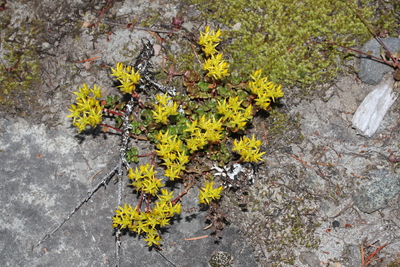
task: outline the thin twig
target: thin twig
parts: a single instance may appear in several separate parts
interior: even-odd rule
[[[120,249],[121,243],[120,239],[121,235],[121,232],[119,228],[117,228],[115,236],[115,267],[119,267],[120,263]],[[119,185],[118,190],[118,206],[121,206],[122,192],[122,175],[123,177],[122,168],[122,160],[120,159],[117,172]]]
[[[328,42],[332,45],[333,45],[349,50],[359,54],[361,54],[365,56],[369,57],[376,60],[380,62],[383,62],[393,67],[395,67],[395,64],[391,62],[381,58],[379,58],[371,54],[360,51],[347,47],[340,45],[332,41]],[[383,46],[385,44],[381,41],[380,41]]]
[[[196,237],[183,239],[183,240],[188,241],[196,240],[206,238],[210,236],[208,235],[204,235],[202,236]]]
[[[176,267],[176,265],[164,256],[160,251],[156,249],[155,251],[169,263],[173,266]]]
[[[364,24],[374,36],[379,43],[384,47],[384,49],[390,53],[390,58],[392,59],[393,63],[387,61],[383,59],[384,62],[392,66],[393,67],[398,67],[398,62],[397,58],[393,56],[393,55],[385,44],[380,38],[373,30],[369,24],[367,22],[355,8],[351,7],[351,8],[361,20]],[[347,0],[347,1],[350,7],[351,5],[351,3]],[[382,59],[377,59],[380,60]]]
[[[93,175],[91,175],[93,176],[89,178],[88,182],[90,182],[92,180],[94,180],[92,179],[98,175],[96,174],[98,174],[103,170],[100,170],[97,172]]]
[[[120,148],[120,163],[118,167],[118,178],[119,182],[118,191],[118,206],[122,206],[122,179],[124,176],[125,171],[123,168],[124,166],[127,171],[129,168],[129,164],[126,159],[126,151],[128,147],[130,135],[130,131],[132,127],[129,121],[129,118],[133,110],[134,102],[133,96],[125,107],[124,115],[122,118],[122,132],[123,130],[122,140]],[[115,262],[115,266],[118,267],[120,262],[120,250],[121,242],[120,238],[121,236],[121,232],[119,228],[118,228],[115,235],[115,255],[116,259]]]
[[[120,26],[121,27],[134,29],[139,30],[149,31],[157,33],[167,33],[169,34],[178,33],[177,31],[167,30],[162,30],[145,27],[140,27],[134,26],[128,27],[128,24],[117,23],[109,21],[105,21],[103,22],[109,25],[118,26]]]
[[[354,201],[352,201],[346,205],[338,214],[332,217],[328,217],[331,218],[335,218],[341,215],[354,205]]]
[[[302,164],[311,169],[316,170],[312,167],[306,162],[302,160],[294,155],[292,155],[290,156],[297,160],[301,162]]]
[[[100,58],[100,56],[97,56],[95,57],[83,60],[73,62],[76,63],[81,63],[94,60]]]
[[[379,252],[386,246],[389,244],[385,243],[384,245],[378,248],[366,258],[362,266],[363,267],[368,265],[374,261],[375,260],[374,257],[376,257]],[[363,246],[362,247],[363,249]]]
[[[362,244],[360,248],[361,259],[362,263],[361,261],[361,267],[364,267],[365,265],[365,256],[364,247]]]
[[[101,182],[100,182],[90,190],[87,192],[87,196],[77,205],[61,223],[49,233],[44,236],[44,238],[35,246],[39,246],[41,244],[55,233],[79,210],[81,206],[89,200],[98,189],[102,186],[106,186],[117,169],[119,165],[117,165],[103,178]]]
[[[334,166],[339,164],[337,163],[330,163],[326,164],[328,163],[314,162],[317,164],[325,166]]]

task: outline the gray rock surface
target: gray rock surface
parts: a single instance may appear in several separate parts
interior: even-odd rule
[[[84,141],[74,137],[75,130],[64,126],[49,129],[42,125],[33,125],[23,119],[0,119],[0,202],[2,209],[0,220],[0,266],[111,266],[115,263],[114,248],[114,232],[111,226],[111,221],[117,201],[117,185],[114,180],[106,188],[100,188],[94,196],[57,232],[37,248],[36,244],[60,222],[86,196],[86,192],[99,182],[101,177],[116,163],[119,154],[112,152],[119,142],[118,137],[86,136]],[[191,191],[183,205],[183,211],[163,233],[164,245],[160,254],[147,248],[143,240],[128,234],[122,236],[122,255],[121,266],[208,266],[208,260],[213,251],[225,251],[233,256],[235,266],[257,266],[250,249],[235,228],[226,227],[218,240],[210,236],[196,240],[183,240],[206,235],[211,231],[204,231],[205,223],[204,213],[198,209],[196,192]],[[125,180],[123,202],[131,203],[133,199]],[[99,171],[102,171],[91,180],[89,179]],[[65,119],[65,126],[70,123]]]
[[[311,267],[316,266],[318,266],[320,263],[320,261],[316,254],[312,252],[302,252],[299,257],[300,261],[305,264]]]
[[[362,211],[367,213],[371,213],[380,209],[386,207],[390,200],[394,198],[400,191],[400,176],[396,174],[391,174],[387,171],[381,170],[371,175],[376,179],[380,180],[368,185],[361,187],[359,192],[354,196],[355,203],[358,208]]]
[[[360,247],[356,245],[348,245],[347,248],[349,252],[349,259],[348,266],[351,267],[359,267],[360,265],[361,260],[361,256]]]
[[[375,59],[371,59],[364,55],[361,55],[360,68],[358,75],[361,80],[366,83],[374,85],[378,84],[382,80],[383,75],[393,70],[393,68],[387,64],[386,64]],[[381,45],[376,39],[372,39],[365,44],[362,48],[361,51],[365,53],[372,51],[372,55],[376,57],[381,58],[380,51]],[[382,38],[383,43],[385,44],[392,53],[396,53],[400,48],[400,38],[390,37],[388,38]]]

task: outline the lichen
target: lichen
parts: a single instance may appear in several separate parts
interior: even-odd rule
[[[209,260],[209,264],[213,267],[231,267],[233,263],[233,258],[229,253],[220,251],[217,251],[212,254]]]

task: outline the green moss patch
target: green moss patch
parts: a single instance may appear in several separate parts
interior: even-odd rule
[[[203,12],[203,16],[216,21],[236,30],[225,31],[225,37],[233,38],[233,43],[226,51],[232,55],[232,68],[237,70],[244,75],[248,75],[250,70],[261,68],[265,70],[272,81],[292,85],[301,85],[306,86],[332,80],[340,70],[338,60],[343,57],[343,53],[329,45],[327,41],[332,40],[336,43],[346,46],[352,46],[372,38],[371,34],[346,1],[337,1],[333,4],[326,0],[306,0],[302,1],[280,0],[261,1],[255,0],[220,0],[216,1],[190,0]],[[393,12],[382,11],[385,15],[376,14],[377,6],[373,5],[371,1],[358,1],[357,11],[376,29],[392,29],[395,25],[395,17]]]
[[[39,58],[36,47],[35,39],[41,28],[41,21],[25,21],[22,27],[13,27],[10,25],[10,17],[6,15],[0,20],[0,27],[3,31],[0,46],[2,51],[0,68],[0,105],[7,106],[18,106],[17,103],[24,102],[25,99],[35,94],[35,83],[39,81]]]

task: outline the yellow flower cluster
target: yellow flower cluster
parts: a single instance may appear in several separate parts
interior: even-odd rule
[[[274,102],[276,97],[282,97],[284,94],[281,89],[281,85],[277,86],[272,82],[268,82],[268,78],[266,77],[261,78],[262,69],[255,71],[251,77],[254,81],[249,82],[248,85],[251,90],[251,92],[257,96],[255,100],[256,105],[265,110],[267,110],[271,102],[271,98]]]
[[[186,169],[185,165],[189,162],[189,158],[186,154],[184,145],[180,139],[178,139],[176,135],[172,136],[167,130],[164,134],[160,131],[156,138],[159,141],[156,145],[157,150],[156,151],[158,155],[165,162],[163,163],[166,167],[164,175],[172,180],[172,181],[177,178],[180,178],[181,172]]]
[[[111,68],[112,73],[111,75],[116,77],[117,79],[121,84],[122,85],[118,86],[121,91],[121,92],[126,93],[132,94],[135,89],[136,84],[138,84],[141,78],[139,72],[135,72],[134,68],[130,66],[123,66],[123,64],[119,62],[116,65],[116,69]]]
[[[138,190],[136,191],[141,191],[147,194],[155,195],[159,190],[159,188],[164,186],[165,185],[161,183],[161,180],[155,177],[156,172],[154,170],[154,166],[149,167],[151,166],[149,164],[143,165],[141,165],[139,170],[137,167],[134,172],[131,167],[127,176],[130,179],[134,180],[131,185],[132,185]]]
[[[241,156],[241,160],[245,162],[255,162],[262,161],[261,156],[266,153],[264,152],[260,152],[261,141],[255,139],[254,134],[251,139],[245,136],[238,142],[237,140],[234,140],[234,148],[231,150],[238,152]]]
[[[221,40],[219,37],[221,35],[221,31],[219,29],[216,33],[214,30],[210,31],[210,27],[206,25],[205,32],[200,32],[200,38],[198,43],[202,46],[202,49],[208,58],[205,61],[203,65],[203,69],[207,71],[206,76],[211,77],[216,80],[219,80],[229,75],[228,70],[229,64],[222,59],[223,54],[217,52],[216,48]]]
[[[202,46],[203,47],[202,49],[206,55],[206,56],[210,56],[218,52],[216,48],[221,40],[219,37],[221,34],[221,32],[219,28],[216,33],[214,30],[210,31],[210,27],[206,25],[205,30],[205,32],[200,32],[200,36],[198,44]]]
[[[207,72],[206,76],[214,78],[215,80],[219,80],[226,76],[229,76],[228,69],[228,63],[223,60],[222,57],[223,55],[224,54],[220,53],[215,56],[216,55],[211,55],[211,58],[205,60],[204,64],[203,65],[203,69],[209,71]]]
[[[178,104],[175,102],[171,101],[171,97],[168,97],[167,93],[163,95],[158,94],[156,95],[156,99],[158,104],[154,105],[154,107],[152,111],[153,115],[153,119],[158,123],[167,124],[168,122],[168,116],[173,115],[177,115]]]
[[[101,106],[99,100],[97,99],[102,97],[101,91],[99,86],[94,85],[93,89],[88,88],[87,84],[83,84],[83,87],[79,87],[77,92],[73,92],[76,96],[76,105],[72,104],[69,110],[72,113],[66,117],[73,117],[73,125],[78,128],[78,131],[81,132],[86,129],[87,126],[95,127],[101,123],[102,117],[102,112],[103,106]]]
[[[171,218],[176,214],[181,214],[181,204],[175,204],[171,203],[173,191],[169,193],[167,189],[161,189],[161,195],[158,195],[158,201],[154,205],[151,210],[147,212],[141,212],[138,207],[134,208],[128,204],[124,204],[124,207],[118,207],[119,209],[115,210],[116,214],[113,218],[112,224],[114,228],[118,228],[122,229],[127,228],[131,231],[137,232],[139,235],[143,234],[146,236],[145,241],[147,241],[148,246],[158,246],[162,240],[157,229],[159,227],[164,227],[168,225]]]
[[[250,105],[245,109],[241,107],[242,101],[238,101],[239,97],[234,98],[230,97],[227,102],[225,98],[222,102],[218,101],[217,109],[218,113],[223,115],[222,120],[226,125],[229,128],[234,132],[238,130],[244,130],[246,125],[249,120],[253,118],[252,113],[252,105]]]
[[[220,198],[222,196],[220,195],[223,189],[223,187],[221,186],[215,189],[213,188],[214,182],[215,181],[211,181],[209,182],[205,182],[205,187],[201,188],[199,195],[199,203],[203,203],[208,205],[212,200],[216,200]]]
[[[192,153],[202,148],[206,145],[210,143],[216,143],[222,139],[222,129],[223,131],[221,119],[217,121],[214,117],[208,118],[204,114],[199,120],[195,120],[188,125],[187,123],[188,129],[184,130],[191,133],[190,138],[186,141],[187,147],[190,151]]]

